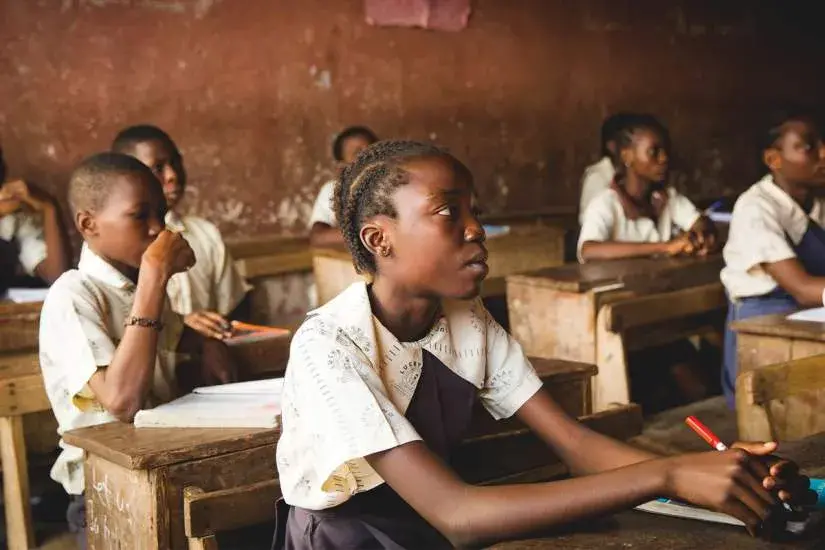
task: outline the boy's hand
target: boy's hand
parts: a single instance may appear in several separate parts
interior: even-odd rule
[[[232,328],[231,323],[219,314],[215,312],[207,311],[198,311],[185,316],[184,321],[186,325],[205,337],[219,340],[223,340],[232,336]]]
[[[667,242],[665,246],[666,255],[668,256],[689,255],[694,253],[695,248],[690,234],[686,232],[681,234]]]
[[[0,200],[4,200],[17,201],[28,206],[36,212],[42,212],[53,205],[53,199],[44,191],[33,185],[28,184],[22,180],[16,180],[5,183],[0,190]]]
[[[168,280],[172,275],[190,269],[195,263],[194,253],[188,243],[181,235],[164,229],[148,247],[143,254],[141,264],[141,270],[147,269],[156,271],[164,280]]]
[[[237,369],[227,346],[223,342],[209,338],[205,338],[203,344],[201,359],[203,377],[206,384],[211,385],[223,384],[233,382],[237,380]]]
[[[753,456],[754,471],[760,478],[764,488],[778,495],[779,499],[793,506],[804,505],[810,505],[816,502],[817,494],[809,488],[810,482],[808,477],[800,474],[798,466],[793,462],[771,454],[777,450],[778,446],[775,442],[758,443],[748,442],[737,442],[732,446],[746,451]]]

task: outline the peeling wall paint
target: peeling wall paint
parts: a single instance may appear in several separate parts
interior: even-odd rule
[[[491,212],[576,204],[581,170],[598,156],[598,129],[603,116],[622,108],[656,112],[670,127],[676,149],[673,181],[696,197],[740,190],[758,177],[752,148],[760,114],[776,100],[790,98],[817,104],[825,94],[819,56],[825,37],[806,8],[777,0],[717,2],[630,0],[512,0],[474,0],[469,27],[456,33],[368,26],[362,0],[303,0],[299,2],[250,0],[5,0],[0,6],[0,136],[12,177],[26,177],[64,199],[68,172],[82,157],[107,147],[114,134],[125,125],[150,121],[168,130],[181,146],[189,174],[188,209],[215,221],[227,236],[304,231],[315,193],[333,174],[329,148],[332,136],[346,124],[368,124],[382,136],[435,140],[466,161],[474,172],[484,209]]]

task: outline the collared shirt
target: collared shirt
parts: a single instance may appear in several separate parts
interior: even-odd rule
[[[68,430],[110,422],[117,419],[100,407],[87,383],[98,369],[109,365],[124,334],[124,323],[131,313],[136,285],[84,244],[77,269],[66,272],[53,284],[42,307],[39,343],[39,355],[46,391],[59,424],[58,431],[61,435]],[[176,350],[183,326],[180,317],[165,307],[161,320],[164,324],[159,340],[153,380],[145,406],[149,407],[174,399],[177,391],[175,380]],[[51,471],[52,478],[63,485],[69,494],[80,494],[84,491],[83,450],[61,443],[62,451]]]
[[[363,457],[422,439],[404,415],[415,391],[422,369],[423,350],[428,351],[456,374],[474,385],[485,408],[497,419],[511,416],[541,388],[541,382],[518,343],[494,321],[479,299],[471,301],[443,301],[441,316],[423,340],[401,343],[372,315],[366,284],[360,281],[311,314],[293,337],[282,399],[282,435],[277,448],[277,465],[283,494],[288,504],[314,510],[337,506],[357,493],[367,491],[384,482]]]
[[[797,257],[792,245],[799,244],[808,228],[809,220],[825,228],[825,198],[815,198],[811,212],[806,214],[802,207],[780,187],[775,184],[772,175],[766,175],[741,195],[735,204],[729,229],[728,239],[723,251],[725,266],[721,273],[721,279],[730,297],[739,298],[764,295],[772,291],[778,286],[775,280],[762,268],[762,264],[773,263]]]
[[[35,269],[47,256],[47,249],[44,237],[42,223],[38,218],[24,212],[18,211],[0,218],[0,239],[9,242],[15,241],[18,249],[18,260],[28,275],[35,275]]]
[[[231,255],[227,250],[217,226],[202,218],[193,216],[179,217],[171,211],[166,215],[166,224],[170,231],[181,233],[193,250],[196,260],[195,265],[188,271],[176,274],[170,279],[167,289],[173,311],[181,315],[203,310],[214,311],[225,316],[233,311],[252,287],[247,284],[237,269]]]
[[[642,216],[632,219],[627,216],[616,191],[612,189],[607,189],[594,198],[590,203],[585,214],[578,242],[577,251],[580,263],[584,261],[581,257],[581,248],[586,241],[596,241],[601,242],[612,241],[646,243],[665,242],[671,240],[676,230],[688,231],[702,215],[691,202],[691,201],[672,188],[668,188],[668,198],[667,203],[657,221]]]
[[[315,223],[322,223],[334,227],[338,226],[337,220],[332,205],[334,194],[335,180],[331,180],[323,185],[317,197],[312,210],[308,226],[310,230]]]
[[[592,199],[608,188],[615,175],[615,169],[611,160],[607,155],[603,158],[587,167],[582,177],[582,185],[579,210],[579,221],[580,225],[584,225],[584,215]]]

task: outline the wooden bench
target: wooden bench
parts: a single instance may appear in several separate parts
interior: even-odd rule
[[[818,355],[825,354],[825,323],[788,320],[786,314],[773,314],[736,321],[731,325],[737,334],[737,349],[738,375],[766,366]]]
[[[184,489],[184,524],[189,550],[218,550],[216,533],[245,527],[267,522],[274,517],[276,501],[281,497],[280,485],[277,479],[272,479],[253,484],[230,489],[207,492],[197,486],[189,486]]]
[[[718,326],[725,306],[718,279],[723,262],[721,256],[703,258],[643,259],[570,264],[507,277],[507,303],[512,334],[529,356],[550,357],[597,364],[600,376],[612,382],[604,383],[597,378],[593,410],[602,410],[612,402],[627,403],[626,376],[626,351],[662,343],[711,326]],[[690,318],[683,322],[679,316],[689,312]]]
[[[736,411],[740,439],[753,441],[770,440],[792,441],[825,431],[825,355],[818,355],[746,371],[736,378]]]

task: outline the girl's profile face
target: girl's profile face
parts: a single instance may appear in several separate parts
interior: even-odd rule
[[[622,151],[622,157],[628,169],[647,181],[654,182],[664,181],[667,175],[669,163],[669,155],[663,138],[657,131],[642,128],[634,131],[631,145]]]
[[[474,194],[472,178],[468,170],[454,159],[447,157],[429,157],[407,160],[402,167],[409,175],[409,183],[400,186],[395,190],[393,198],[397,216],[386,224],[386,235],[392,252],[387,258],[377,257],[379,276],[390,278],[412,294],[437,298],[463,299],[478,296],[482,281],[488,272],[484,230],[474,211]]]
[[[803,183],[825,183],[825,145],[817,127],[813,122],[800,120],[787,122],[784,126],[782,134],[772,149],[766,152],[767,162],[772,172],[779,174],[788,181]]]

